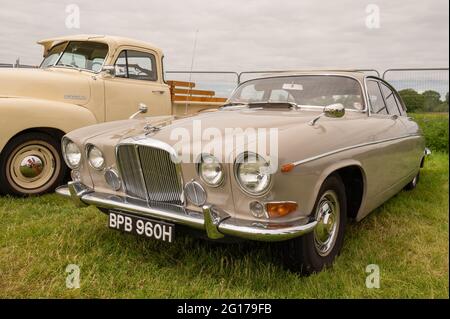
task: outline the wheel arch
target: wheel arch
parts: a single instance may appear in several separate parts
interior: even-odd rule
[[[347,217],[351,219],[357,219],[357,217],[363,204],[367,188],[367,181],[365,172],[361,164],[355,160],[347,160],[342,162],[336,163],[325,170],[322,173],[315,188],[315,195],[317,196],[322,185],[329,176],[336,174],[342,179],[345,188],[347,200]]]

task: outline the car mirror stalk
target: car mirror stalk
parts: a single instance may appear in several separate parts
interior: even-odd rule
[[[345,108],[342,104],[338,103],[339,104],[333,104],[326,106],[321,114],[309,122],[309,126],[314,126],[319,119],[323,116],[329,117],[332,118],[340,118],[344,116],[345,114]]]
[[[148,107],[144,103],[140,103],[138,107],[138,111],[130,116],[129,119],[133,119],[140,114],[144,114],[148,112]]]

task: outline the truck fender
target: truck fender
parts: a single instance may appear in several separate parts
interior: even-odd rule
[[[97,120],[91,111],[79,105],[53,101],[36,99],[11,97],[9,98],[0,98],[0,152],[13,137],[24,131],[36,128],[47,128],[56,129],[65,133],[84,126],[96,124]]]

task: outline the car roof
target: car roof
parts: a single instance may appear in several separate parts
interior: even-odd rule
[[[266,73],[252,79],[252,80],[257,79],[271,78],[278,77],[296,76],[315,75],[342,76],[351,77],[361,81],[367,76],[363,71],[353,70],[333,70],[328,69],[324,70],[309,70],[287,71]]]
[[[105,43],[113,47],[117,47],[122,45],[126,45],[139,47],[146,48],[150,48],[157,52],[159,55],[163,55],[162,50],[150,43],[143,41],[124,37],[116,36],[103,35],[87,34],[82,34],[78,35],[73,35],[65,36],[50,38],[36,42],[44,47],[44,56],[48,51],[48,50],[56,44],[67,41],[92,41]]]

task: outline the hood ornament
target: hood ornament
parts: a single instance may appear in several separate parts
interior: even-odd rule
[[[149,123],[145,125],[143,129],[146,136],[150,134],[156,133],[156,132],[160,131],[162,127],[160,126],[155,126]]]

